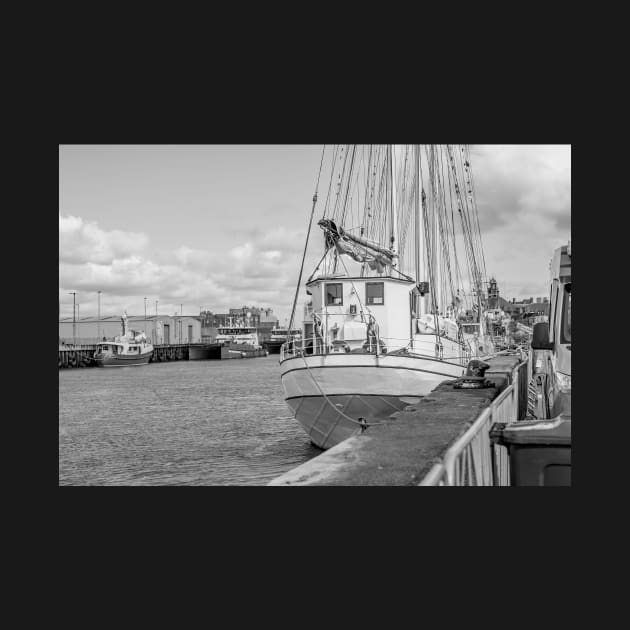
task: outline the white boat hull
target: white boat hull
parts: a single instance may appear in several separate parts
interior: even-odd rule
[[[281,362],[281,376],[286,402],[315,445],[325,449],[331,447],[361,430],[359,419],[363,418],[367,424],[384,419],[408,405],[416,403],[443,381],[455,379],[464,374],[466,368],[459,363],[443,361],[429,358],[396,355],[350,354],[344,353],[290,358]]]

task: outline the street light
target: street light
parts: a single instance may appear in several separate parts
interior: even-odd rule
[[[144,331],[146,335],[146,303],[147,299],[148,298],[144,297]]]
[[[100,297],[102,292],[103,291],[99,290],[97,291],[98,297],[98,305],[97,326],[97,342],[100,342],[100,319],[101,315],[100,306]]]
[[[159,300],[157,298],[155,301],[155,320],[154,324],[153,331],[155,335],[155,343],[157,346],[157,328],[158,308],[158,304]]]
[[[73,295],[73,345],[76,345],[76,332],[75,313],[75,304],[76,300],[75,295],[76,297],[76,292],[71,292],[67,293]]]

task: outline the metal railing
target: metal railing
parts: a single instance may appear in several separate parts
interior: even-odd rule
[[[497,444],[491,444],[490,431],[495,422],[510,423],[524,418],[527,407],[527,383],[528,367],[526,360],[516,366],[512,372],[512,382],[480,415],[473,423],[447,450],[441,462],[435,464],[419,485],[424,486],[510,486],[509,456],[506,448]]]
[[[325,340],[319,336],[313,334],[308,337],[286,342],[280,347],[280,361],[289,358],[308,356],[320,356],[348,352],[364,354],[376,354],[378,344],[378,354],[406,352],[411,356],[417,356],[429,358],[434,358],[437,353],[421,352],[412,348],[412,342],[408,337],[402,338],[386,337],[379,335],[363,339],[339,340]],[[439,354],[439,359],[457,361],[465,365],[475,356],[469,346],[464,348],[459,340],[427,333],[426,336],[442,340],[459,344],[457,356]]]

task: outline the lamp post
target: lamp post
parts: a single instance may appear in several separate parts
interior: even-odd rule
[[[100,304],[100,298],[102,291],[98,290],[97,292],[98,296],[98,305],[97,326],[97,342],[100,342],[100,319],[101,315]]]
[[[76,292],[70,292],[68,293],[73,295],[73,345],[76,345],[76,327],[75,314]]]
[[[80,340],[80,304],[77,304],[77,329],[79,338]]]
[[[154,324],[153,331],[155,335],[155,343],[157,346],[157,328],[158,308],[158,301],[160,301],[156,299],[155,302],[155,320]]]
[[[146,335],[146,321],[147,323],[146,316],[146,303],[147,299],[148,298],[144,297],[144,331]]]
[[[180,343],[183,343],[183,306],[184,305],[180,304],[180,323],[179,321],[180,327]]]

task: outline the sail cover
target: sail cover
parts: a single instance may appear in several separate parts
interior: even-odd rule
[[[347,254],[358,262],[367,263],[371,270],[375,270],[382,274],[386,266],[392,265],[394,260],[394,253],[390,250],[381,247],[364,239],[357,237],[346,232],[341,227],[337,227],[333,220],[323,219],[317,222],[324,232],[325,236],[326,248],[329,249],[333,247],[341,254]]]

